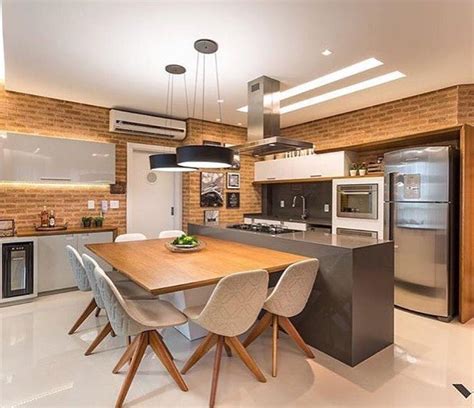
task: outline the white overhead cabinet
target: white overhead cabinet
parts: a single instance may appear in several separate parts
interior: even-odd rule
[[[0,137],[0,181],[9,182],[58,183],[101,184],[115,184],[115,144],[105,143],[40,136],[7,132],[1,132]]]
[[[348,175],[351,163],[351,153],[343,151],[290,158],[255,162],[255,181],[263,182],[267,181],[280,180],[315,179],[329,177],[343,177]]]

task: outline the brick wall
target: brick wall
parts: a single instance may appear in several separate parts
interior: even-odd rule
[[[116,171],[117,181],[126,181],[126,147],[128,142],[172,146],[178,146],[177,142],[131,135],[121,135],[108,132],[108,109],[12,92],[6,92],[0,84],[0,129],[48,136],[99,141],[115,143],[117,160]],[[105,224],[119,226],[119,232],[124,232],[126,224],[126,195],[111,195],[107,187],[76,186],[4,185],[0,185],[0,217],[14,217],[19,228],[28,228],[38,221],[38,215],[44,205],[55,210],[59,222],[67,221],[72,225],[79,225],[81,217],[90,213],[87,209],[87,200],[120,200],[120,208],[108,211]],[[188,120],[188,136],[184,144],[200,143],[204,140],[216,140],[234,144],[245,141],[246,130],[242,128],[211,123],[205,123],[202,129],[199,121]],[[242,162],[241,179],[241,208],[237,210],[221,209],[221,220],[226,221],[239,221],[243,212],[256,212],[260,207],[260,197],[259,190],[251,185],[253,177],[253,166],[251,158],[244,158]],[[199,206],[199,174],[184,175],[183,186],[183,221],[202,221],[204,212]]]
[[[337,148],[348,148],[352,145],[381,141],[454,126],[465,123],[474,123],[474,85],[461,85],[435,91],[378,105],[371,107],[318,120],[282,129],[282,135],[313,142],[318,150]]]

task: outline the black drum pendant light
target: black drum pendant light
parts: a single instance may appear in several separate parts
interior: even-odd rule
[[[173,153],[168,153],[164,154],[157,154],[149,156],[150,162],[150,168],[152,171],[167,172],[188,172],[195,171],[196,168],[180,166],[177,163],[177,156]],[[171,117],[173,113],[174,76],[183,75],[186,104],[188,111],[188,117],[189,115],[186,82],[185,74],[186,70],[182,65],[172,64],[165,67],[165,71],[169,73],[168,80],[167,101],[166,106],[166,115]]]
[[[232,166],[234,155],[233,149],[220,146],[202,145],[185,145],[177,148],[177,162],[179,166],[184,166],[200,168],[228,168]],[[222,110],[221,105],[223,101],[220,96],[217,57],[216,52],[218,49],[218,45],[215,41],[207,39],[200,39],[193,44],[197,52],[196,74],[193,105],[193,118],[195,116],[197,89],[199,63],[200,55],[202,54],[203,64],[202,84],[201,119],[203,124],[204,118],[206,59],[206,54],[214,54],[215,60],[217,91],[217,100],[219,111],[219,122],[222,123]],[[203,127],[201,127],[201,133],[203,133]]]

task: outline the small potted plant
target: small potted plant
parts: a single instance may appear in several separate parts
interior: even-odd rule
[[[82,223],[83,227],[88,228],[92,226],[92,222],[93,218],[89,216],[84,216],[86,217],[82,217]]]
[[[101,228],[103,226],[104,218],[103,216],[98,216],[94,218],[94,221],[95,227]]]
[[[363,162],[359,168],[359,175],[361,176],[365,176],[367,172],[367,166],[365,162]]]
[[[358,167],[357,163],[352,163],[350,170],[350,176],[353,177],[357,175]]]

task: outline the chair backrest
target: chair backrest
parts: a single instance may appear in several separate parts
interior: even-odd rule
[[[226,277],[219,281],[206,305],[197,319],[196,322],[209,331],[219,335],[228,336],[236,336],[245,333],[256,320],[265,300],[268,286],[268,273],[264,270],[257,270],[246,272],[233,274]]]
[[[111,279],[106,274],[101,267],[97,265],[93,270],[94,277],[110,323],[114,331],[118,335],[125,335],[130,336],[139,334],[144,330],[144,326],[138,322],[134,316],[134,311],[127,306],[127,303]]]
[[[310,260],[301,261],[291,265],[287,268],[280,278],[276,286],[268,298],[265,303],[264,308],[275,314],[287,317],[291,317],[300,313],[306,305],[315,281],[319,268],[319,259],[308,259]]]
[[[87,291],[91,290],[90,282],[89,281],[81,258],[79,254],[75,248],[67,244],[66,250],[69,262],[77,285],[80,291]],[[47,273],[47,271],[44,272]]]
[[[159,239],[166,238],[176,238],[186,234],[183,231],[179,230],[165,230],[167,231],[162,231],[160,232],[158,237]]]
[[[98,265],[96,261],[93,258],[86,254],[82,254],[82,259],[85,270],[90,283],[90,286],[92,290],[94,298],[98,307],[104,309],[105,307],[99,290],[97,285],[96,278],[93,271]]]
[[[116,243],[120,242],[139,241],[145,240],[147,239],[145,235],[141,233],[128,233],[126,234],[122,234],[116,237],[115,241]]]

